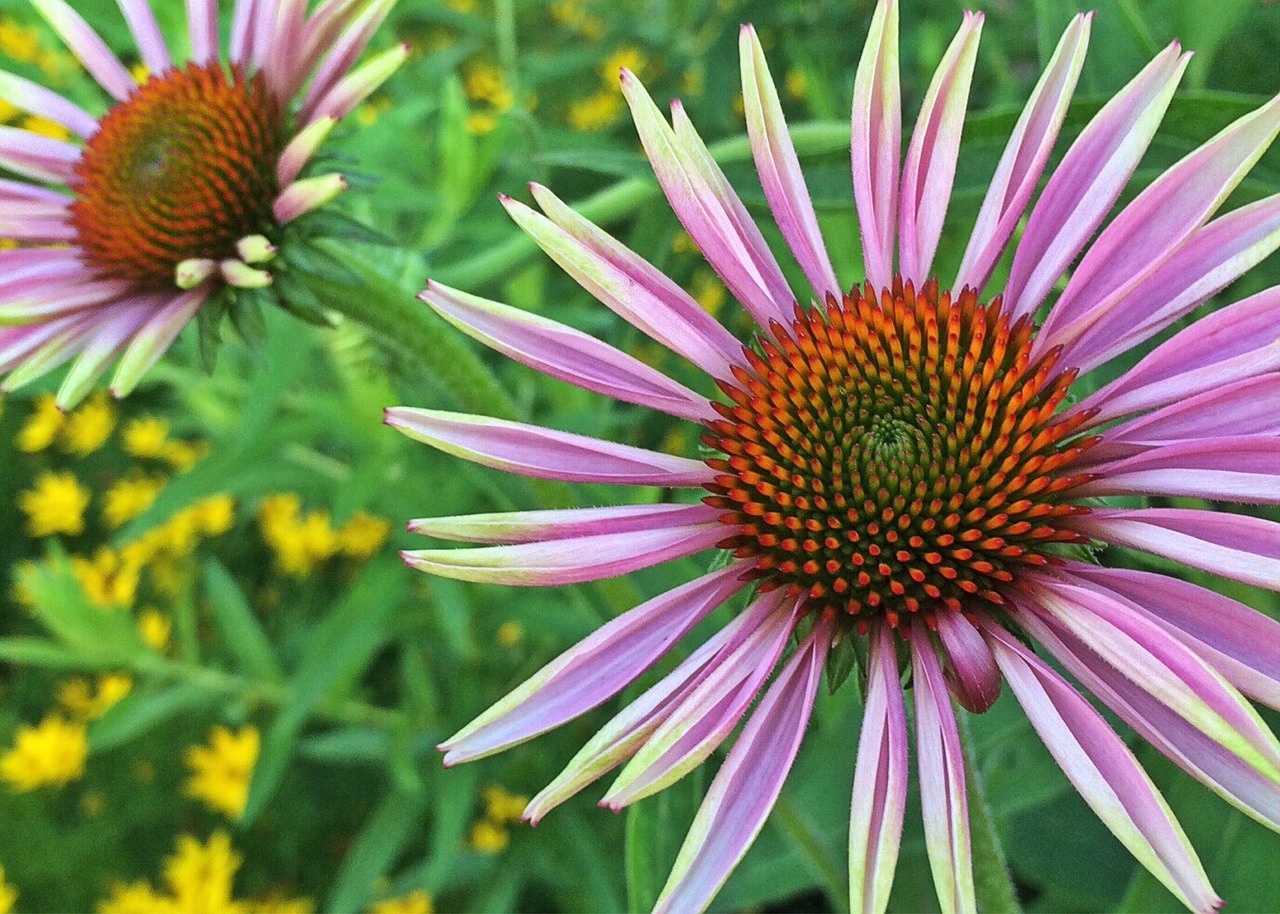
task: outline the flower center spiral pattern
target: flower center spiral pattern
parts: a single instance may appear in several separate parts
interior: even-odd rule
[[[73,222],[87,261],[102,276],[134,282],[145,289],[172,286],[176,265],[189,258],[220,259],[234,256],[235,242],[266,227],[278,188],[275,169],[283,141],[282,117],[259,76],[248,78],[233,68],[230,74],[219,65],[190,65],[152,78],[102,119],[98,132],[89,140],[76,170]]]
[[[1091,478],[1071,466],[1095,440],[1076,435],[1088,414],[1065,418],[1058,412],[1076,372],[1056,370],[1056,349],[1033,361],[1031,320],[1011,320],[998,299],[983,305],[968,288],[954,298],[931,281],[920,290],[896,281],[893,289],[879,292],[868,286],[810,312],[798,307],[790,328],[775,323],[757,351],[744,347],[746,362],[718,384],[730,402],[712,404],[721,418],[709,421],[702,441],[722,455],[706,461],[718,473],[704,502],[724,511],[720,519],[734,531],[719,544],[747,563],[762,589],[782,587],[808,595],[810,610],[851,614],[865,622],[876,612],[896,626],[903,614],[969,609],[977,601],[1002,604],[1001,588],[1015,581],[1019,567],[1053,562],[1051,544],[1086,541],[1062,522],[1089,509],[1070,503],[1070,490]]]

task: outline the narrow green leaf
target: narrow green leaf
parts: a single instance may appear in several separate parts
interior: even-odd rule
[[[89,726],[89,744],[92,752],[100,752],[126,743],[181,714],[206,707],[219,699],[218,694],[202,688],[196,684],[178,684],[155,693],[133,691]]]
[[[389,792],[361,827],[337,874],[325,909],[338,914],[363,910],[372,897],[377,880],[388,872],[405,846],[418,830],[427,805],[428,795],[424,789],[410,790],[394,789]]]
[[[628,807],[625,832],[625,867],[629,911],[644,911],[652,909],[665,883],[685,834],[703,798],[705,771],[700,767],[669,788]]]
[[[224,639],[224,643],[234,656],[240,669],[249,676],[273,682],[282,681],[283,673],[267,635],[238,586],[221,563],[214,559],[206,563],[204,570],[205,589],[213,611],[213,618]]]

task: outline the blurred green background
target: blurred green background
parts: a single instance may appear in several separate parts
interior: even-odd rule
[[[166,893],[207,911],[620,910],[652,901],[709,777],[699,772],[623,817],[594,809],[591,789],[531,830],[516,823],[521,802],[556,774],[614,705],[510,753],[445,773],[432,747],[605,618],[699,570],[693,559],[593,587],[522,591],[431,580],[405,569],[394,553],[416,542],[401,531],[407,518],[647,496],[515,481],[409,443],[380,424],[384,405],[456,407],[427,370],[353,324],[316,329],[279,314],[259,350],[229,339],[210,375],[187,337],[127,402],[93,400],[65,419],[47,405],[54,381],[6,397],[0,421],[0,564],[8,578],[0,599],[0,865],[17,910],[161,910]],[[428,276],[577,325],[701,388],[705,382],[594,303],[519,236],[494,198],[542,181],[654,261],[738,332],[747,325],[658,196],[615,84],[619,66],[635,69],[659,101],[679,95],[753,212],[766,213],[744,142],[737,54],[738,23],[757,24],[792,125],[812,122],[802,159],[841,278],[861,279],[845,124],[872,0],[612,0],[403,0],[373,47],[409,42],[413,58],[337,135],[331,147],[352,159],[357,188],[340,205],[392,241],[358,250],[370,268],[412,295]],[[1072,135],[1154,52],[1176,36],[1198,53],[1133,189],[1280,87],[1280,6],[1257,0],[1104,0],[1065,136]],[[1026,909],[1170,911],[1177,903],[1144,874],[1071,789],[1009,697],[972,723],[979,765]],[[861,708],[852,688],[824,698],[777,812],[714,906],[726,910],[843,910],[848,799]],[[938,270],[949,276],[1016,115],[1071,15],[1089,3],[989,1],[959,173]],[[1280,841],[1131,740],[1181,818],[1232,911],[1280,911]],[[588,394],[485,355],[525,416],[552,427],[694,454],[697,438],[677,422]],[[104,101],[24,0],[0,0],[0,66],[39,79],[100,112]],[[906,1],[902,13],[904,123],[911,124],[930,76],[960,19],[960,3]],[[896,910],[936,910],[914,799],[892,904]],[[138,59],[112,0],[73,2],[129,64]],[[1280,191],[1280,158],[1273,150],[1242,185],[1228,207]],[[1275,257],[1225,292],[1210,308],[1280,281]],[[1276,616],[1280,597],[1192,575]],[[173,41],[183,32],[182,3],[154,3]]]

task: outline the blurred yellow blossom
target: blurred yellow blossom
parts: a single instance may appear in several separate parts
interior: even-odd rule
[[[247,914],[248,908],[245,903],[232,900],[234,877],[242,862],[242,857],[232,849],[230,838],[226,832],[219,830],[211,835],[206,845],[189,835],[183,835],[178,838],[175,854],[167,858],[163,870],[164,881],[172,893],[173,901],[178,911],[197,912],[204,914]]]
[[[498,66],[479,60],[471,60],[463,67],[463,87],[467,98],[473,102],[481,102],[488,105],[498,112],[504,112],[510,109],[514,100],[513,92],[507,84],[505,74]]]
[[[469,844],[474,851],[483,854],[497,854],[505,850],[509,843],[510,837],[508,831],[503,827],[487,820],[481,820],[474,823],[470,831]]]
[[[45,471],[38,476],[33,489],[21,492],[18,497],[18,506],[28,519],[27,529],[30,536],[38,538],[61,534],[78,535],[84,531],[84,513],[91,500],[91,493],[78,482],[72,473],[65,471],[59,472]]]
[[[190,509],[196,527],[201,534],[208,537],[218,537],[228,532],[234,524],[235,516],[235,500],[231,495],[219,494],[200,500]]]
[[[207,450],[207,445],[181,441],[169,441],[162,447],[158,457],[177,469],[182,470],[188,469],[196,463],[204,454]]]
[[[496,637],[499,644],[503,647],[512,647],[519,643],[523,638],[524,633],[521,624],[513,620],[504,623],[499,627]]]
[[[84,723],[71,722],[59,714],[49,714],[36,726],[22,725],[17,728],[13,747],[0,756],[0,777],[14,789],[20,791],[31,791],[46,785],[61,786],[82,777],[88,749]]]
[[[248,904],[249,914],[313,914],[315,907],[313,899],[303,897],[291,898],[278,895],[273,895],[252,901]]]
[[[40,54],[40,38],[38,30],[34,26],[23,25],[7,17],[0,21],[0,54],[24,63],[33,63]]]
[[[0,99],[0,123],[7,123],[13,120],[21,114],[21,110],[4,99]]]
[[[690,285],[690,294],[705,310],[714,315],[718,313],[727,298],[727,291],[723,284],[711,270],[706,268],[698,268],[693,274]]]
[[[808,87],[808,78],[805,71],[797,69],[789,69],[785,76],[785,88],[787,93],[791,98],[799,100],[804,98],[807,93]]]
[[[392,525],[387,521],[362,511],[352,516],[337,532],[339,550],[347,556],[362,561],[371,558],[386,541]]]
[[[117,528],[142,514],[153,502],[165,484],[163,477],[137,475],[125,477],[117,481],[104,493],[102,514],[105,522],[109,527]]]
[[[60,439],[62,449],[81,458],[99,450],[109,439],[115,427],[117,418],[115,409],[104,394],[98,394],[68,415],[66,421],[61,430]]]
[[[40,116],[30,115],[22,119],[21,128],[35,134],[59,140],[68,140],[72,135],[70,130],[56,122]]]
[[[137,458],[152,459],[160,456],[168,442],[169,426],[165,420],[151,415],[129,420],[124,427],[122,435],[123,447],[126,453]]]
[[[9,914],[12,910],[18,896],[18,890],[6,881],[4,868],[0,865],[0,914]]]
[[[498,121],[497,116],[487,111],[469,113],[466,128],[468,132],[474,135],[484,135],[490,133],[496,128]]]
[[[137,628],[140,636],[146,644],[158,652],[162,651],[167,647],[172,629],[172,620],[157,609],[148,607],[143,609],[139,614],[137,620]]]
[[[605,85],[612,86],[617,84],[621,69],[628,69],[638,76],[642,77],[649,64],[648,59],[644,53],[634,46],[625,45],[618,48],[605,58],[600,67],[600,72]]]
[[[405,895],[386,899],[373,903],[368,909],[368,914],[434,914],[434,904],[431,895],[424,890],[417,890]]]
[[[126,552],[117,552],[107,547],[100,547],[90,559],[80,556],[71,556],[72,570],[92,603],[102,608],[125,607],[132,605],[137,593],[141,565]]]
[[[484,788],[482,795],[485,805],[487,819],[496,824],[502,824],[519,821],[530,799],[526,796],[511,794],[499,785],[490,785]]]
[[[568,113],[568,122],[574,129],[582,131],[594,131],[601,130],[615,123],[621,115],[623,103],[620,93],[615,89],[601,90],[586,98],[574,102],[570,107]]]
[[[34,400],[32,412],[20,430],[17,437],[18,448],[25,453],[36,453],[47,449],[57,438],[66,420],[66,415],[57,407],[55,396],[45,394]]]
[[[22,560],[13,565],[11,571],[12,581],[11,596],[15,603],[29,611],[35,609],[35,600],[27,582],[28,575],[38,570],[38,564],[31,560]]]
[[[260,734],[256,727],[248,726],[237,732],[216,725],[211,731],[208,746],[192,746],[186,751],[185,762],[191,773],[185,785],[185,793],[233,819],[238,819],[243,812],[253,771],[260,749]]]
[[[158,893],[145,881],[141,880],[133,883],[116,882],[112,884],[110,894],[107,898],[99,901],[96,907],[97,914],[178,914],[172,899]]]
[[[73,719],[85,721],[99,718],[130,692],[133,682],[131,676],[116,673],[101,676],[93,687],[84,677],[75,677],[64,682],[58,689],[57,697],[60,704],[69,712]]]
[[[265,498],[259,510],[259,524],[264,540],[274,552],[277,567],[284,573],[297,577],[304,577],[339,550],[339,534],[332,528],[327,512],[311,511],[302,516],[300,498],[292,494],[278,494]]]

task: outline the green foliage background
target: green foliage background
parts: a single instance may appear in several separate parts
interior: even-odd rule
[[[411,444],[380,425],[384,405],[457,406],[427,368],[350,323],[326,331],[274,314],[261,349],[228,342],[213,375],[205,375],[192,339],[185,338],[123,410],[162,414],[179,433],[209,441],[211,455],[175,482],[123,538],[137,534],[203,495],[232,493],[242,516],[177,608],[178,647],[162,658],[123,634],[78,638],[93,609],[55,574],[35,618],[2,600],[0,745],[18,724],[40,719],[64,670],[130,670],[137,679],[132,696],[91,726],[92,756],[83,782],[27,795],[0,789],[0,861],[25,910],[89,909],[115,879],[154,878],[177,833],[228,827],[246,860],[236,886],[246,896],[277,889],[313,898],[319,910],[364,910],[374,899],[427,889],[439,910],[619,910],[652,902],[710,774],[697,774],[621,818],[594,808],[590,790],[532,831],[516,826],[501,853],[481,853],[467,841],[488,784],[531,795],[557,772],[614,706],[504,755],[445,773],[432,747],[568,645],[629,605],[697,572],[691,560],[591,587],[525,591],[430,580],[403,568],[393,550],[416,545],[402,533],[364,567],[283,583],[274,609],[257,600],[270,561],[248,518],[266,494],[289,490],[345,519],[360,509],[391,519],[539,506],[606,503],[620,493],[516,481]],[[568,322],[612,341],[700,389],[706,384],[595,303],[522,240],[494,198],[536,179],[601,221],[682,283],[697,285],[701,264],[677,244],[677,223],[660,199],[625,116],[590,132],[569,125],[574,103],[609,88],[600,68],[619,48],[635,48],[655,98],[680,96],[754,213],[767,216],[736,112],[738,23],[756,23],[778,79],[789,75],[788,119],[808,131],[803,160],[837,270],[846,281],[861,278],[848,166],[847,123],[855,67],[873,4],[868,0],[626,0],[584,5],[602,29],[587,37],[534,0],[403,1],[374,46],[409,41],[415,55],[375,100],[368,122],[334,141],[366,177],[342,205],[393,243],[355,248],[372,276],[414,294],[428,276]],[[1280,6],[1256,0],[1102,0],[1067,137],[1166,42],[1177,36],[1198,53],[1133,189],[1280,87]],[[1070,788],[1010,697],[970,723],[994,818],[1026,910],[1171,911],[1177,903],[1140,870]],[[848,799],[861,708],[853,687],[823,698],[778,812],[715,904],[716,909],[843,910]],[[987,13],[961,163],[938,272],[952,276],[988,179],[1023,101],[1071,15],[1088,4],[1053,0],[977,2]],[[1220,802],[1134,738],[1131,742],[1167,795],[1233,911],[1280,911],[1280,839]],[[554,427],[636,444],[696,450],[696,438],[675,422],[550,381],[484,353],[522,415]],[[216,722],[260,726],[264,739],[244,821],[230,825],[182,796],[180,755]],[[901,20],[905,122],[910,125],[930,75],[960,19],[960,3],[907,0]],[[0,421],[0,568],[42,555],[47,544],[26,539],[15,496],[30,485],[34,464],[11,446],[33,390],[10,396]],[[935,910],[916,804],[911,806],[893,903],[895,910]],[[486,104],[468,96],[465,75],[476,60],[499,68],[514,100],[488,133],[467,129]],[[112,0],[74,3],[123,56],[134,53]],[[1227,207],[1280,191],[1280,154],[1269,153]],[[1272,257],[1209,307],[1280,282],[1280,259]],[[1280,616],[1280,597],[1190,574],[1266,612]],[[36,22],[25,0],[0,0],[0,18]],[[61,89],[95,107],[94,89],[75,73]],[[154,3],[176,37],[182,4]],[[514,621],[524,633],[518,644],[501,643],[498,629]],[[91,790],[104,800],[101,815],[85,815],[82,799]],[[747,326],[730,301],[719,313],[738,332]],[[142,761],[158,773],[143,786],[131,774]]]

